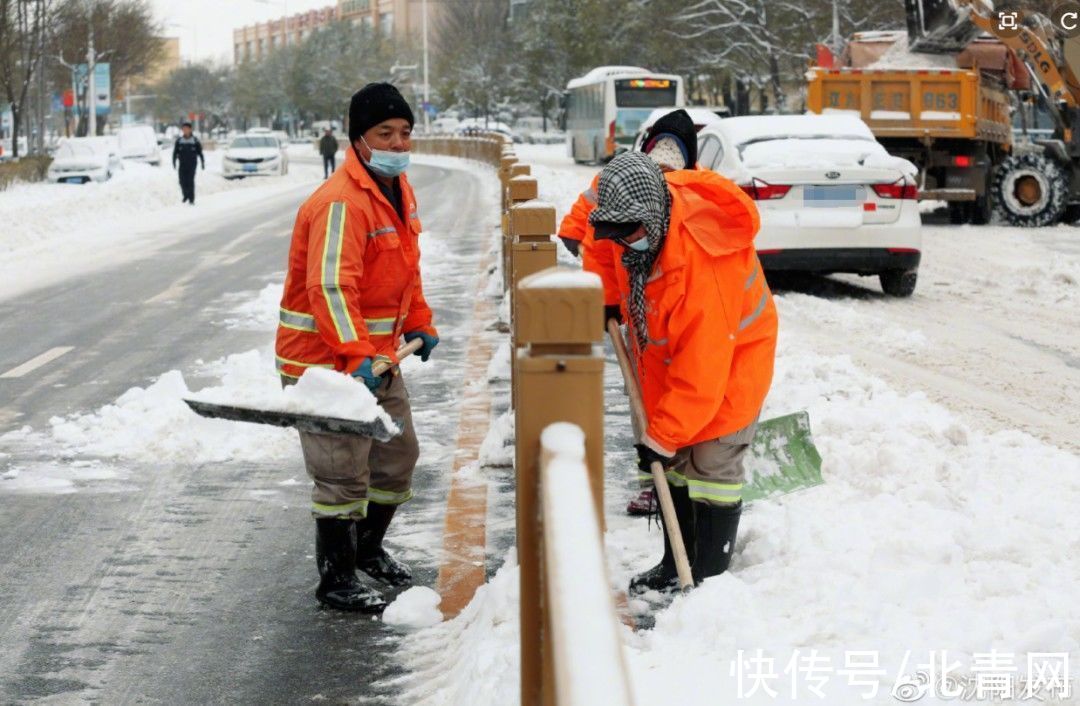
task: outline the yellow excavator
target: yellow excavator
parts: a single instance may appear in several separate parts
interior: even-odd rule
[[[992,199],[997,213],[1008,223],[1021,226],[1043,226],[1080,217],[1080,79],[1080,36],[1068,36],[1073,25],[1080,27],[1080,18],[1055,13],[1054,20],[1036,12],[996,11],[990,0],[906,0],[909,50],[918,53],[957,54],[980,33],[988,32],[1005,44],[1021,59],[1032,79],[1033,93],[1017,96],[1018,108],[1025,112],[1035,105],[1049,115],[1054,128],[1050,134],[1021,140],[996,167],[992,179]]]

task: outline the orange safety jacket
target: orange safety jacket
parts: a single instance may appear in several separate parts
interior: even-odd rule
[[[778,322],[776,309],[752,242],[761,224],[755,203],[735,184],[709,170],[682,170],[665,174],[672,198],[669,231],[645,288],[649,344],[634,357],[649,425],[641,441],[668,456],[680,448],[727,435],[748,426],[758,417],[772,380]],[[628,273],[618,257],[616,273],[625,322],[633,323],[625,307],[630,288]],[[636,337],[630,332],[631,347],[636,349]]]
[[[300,208],[294,224],[276,342],[276,368],[287,377],[299,377],[308,367],[324,367],[352,373],[366,357],[385,356],[397,363],[395,352],[402,333],[417,331],[438,335],[432,325],[432,313],[423,296],[419,264],[420,256],[418,237],[421,231],[414,194],[405,176],[399,176],[404,223],[352,149],[347,149],[344,168],[334,173]]]

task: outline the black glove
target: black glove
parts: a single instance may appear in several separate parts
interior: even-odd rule
[[[658,461],[666,471],[673,458],[672,456],[666,456],[659,453],[650,447],[644,444],[636,444],[635,448],[638,454],[638,467],[642,472],[651,473],[651,464]]]
[[[604,327],[606,331],[607,321],[614,319],[620,326],[623,322],[620,305],[605,305],[604,310]]]
[[[558,236],[564,245],[569,252],[576,257],[579,257],[580,241],[568,237]]]

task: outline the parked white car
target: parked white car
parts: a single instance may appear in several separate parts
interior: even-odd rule
[[[161,153],[156,134],[153,128],[147,125],[132,125],[120,128],[117,137],[122,159],[149,164],[153,166],[159,166],[161,162]]]
[[[916,181],[917,170],[911,162],[889,155],[861,120],[853,116],[817,115],[788,115],[727,118],[698,132],[699,163],[735,181],[756,201],[761,217],[761,229],[755,243],[764,269],[877,275],[886,294],[909,297],[915,289],[922,245]]]
[[[226,180],[251,176],[282,176],[288,173],[288,157],[283,147],[275,136],[268,134],[246,134],[235,137],[225,151],[222,161],[222,172]]]
[[[53,183],[64,183],[83,184],[90,181],[101,182],[107,181],[114,173],[122,168],[117,141],[110,137],[86,137],[84,138],[68,138],[61,141],[53,155],[53,159],[47,171],[46,180]]]

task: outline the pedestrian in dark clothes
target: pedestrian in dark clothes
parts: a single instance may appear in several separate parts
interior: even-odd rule
[[[327,127],[322,137],[319,142],[319,150],[323,158],[324,172],[324,179],[327,179],[336,169],[336,154],[339,147],[337,139],[333,136],[333,127]]]
[[[193,135],[191,122],[184,122],[182,126],[182,136],[176,139],[172,159],[174,169],[178,168],[179,180],[183,198],[182,202],[187,202],[194,206],[195,196],[195,176],[197,163],[201,163],[202,169],[205,170],[205,161],[199,139]]]

